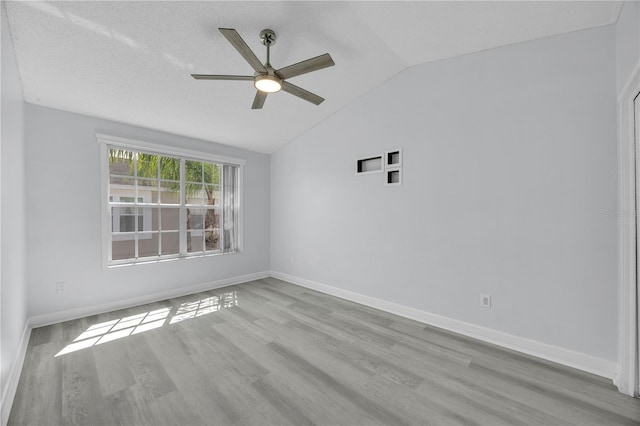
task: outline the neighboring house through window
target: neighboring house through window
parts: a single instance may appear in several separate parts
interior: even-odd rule
[[[142,232],[151,230],[151,213],[150,209],[142,209],[142,214],[137,215],[135,210],[132,206],[135,201],[135,196],[127,196],[109,195],[109,203],[118,202],[128,204],[131,206],[114,208],[111,215],[112,231],[114,239],[119,240],[134,239],[134,233],[136,229]],[[120,190],[124,193],[132,193],[131,188],[125,187],[118,188],[115,184],[109,189],[112,193]],[[138,204],[141,205],[145,203],[145,197],[138,197]],[[137,229],[136,226],[136,219],[137,221]]]

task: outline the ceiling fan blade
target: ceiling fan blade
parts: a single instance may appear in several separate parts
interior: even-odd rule
[[[265,67],[248,46],[235,29],[219,28],[219,30],[225,37],[243,57],[252,67],[256,72],[263,73],[267,73],[267,69]]]
[[[332,66],[336,65],[328,53],[279,69],[275,73],[283,79],[286,79]]]
[[[282,84],[282,90],[300,98],[317,105],[321,104],[325,99],[321,97],[306,90],[285,81]]]
[[[253,104],[252,105],[252,109],[262,109],[262,108],[267,97],[268,93],[257,90],[256,93]]]
[[[190,74],[194,79],[203,80],[252,80],[255,78],[252,76],[248,76],[226,75],[218,75],[196,74]]]

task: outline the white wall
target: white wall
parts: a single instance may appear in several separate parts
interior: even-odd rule
[[[347,107],[272,155],[272,207],[271,262],[272,270],[608,360],[616,360],[617,294],[616,280],[617,222],[605,212],[616,209],[616,99],[615,26],[609,26],[518,44],[410,68]],[[354,176],[355,159],[395,148],[404,149],[403,186],[384,187],[381,174]],[[493,295],[493,309],[479,307],[480,292]]]
[[[617,93],[620,94],[635,68],[640,62],[640,1],[625,1],[616,25],[616,43],[617,75]]]
[[[3,402],[6,395],[10,369],[18,361],[16,357],[26,321],[25,283],[25,206],[24,141],[24,105],[21,84],[5,13],[4,7],[0,7],[1,23],[1,136],[0,148],[1,168],[0,230],[1,238],[0,258],[1,310],[0,322],[1,346],[0,382]]]
[[[102,304],[164,292],[246,274],[269,271],[269,237],[270,211],[269,156],[208,142],[172,135],[58,110],[26,104],[26,164],[27,237],[28,268],[28,313],[30,317],[71,309]],[[244,253],[106,269],[102,267],[101,234],[100,155],[96,132],[208,152],[247,160],[244,172]],[[67,282],[65,293],[57,294],[55,287],[56,282]]]
[[[634,194],[635,190],[634,159],[635,148],[633,138],[634,113],[633,107],[627,108],[626,102],[633,99],[637,92],[630,92],[637,89],[638,73],[640,69],[640,1],[626,1],[623,5],[616,24],[616,50],[617,92],[619,100],[618,119],[618,151],[620,171],[619,196],[619,209],[623,212],[632,210],[635,205]],[[619,264],[620,270],[618,278],[620,283],[619,292],[618,362],[614,382],[620,392],[633,396],[638,394],[638,381],[639,377],[637,353],[637,329],[637,301],[636,292],[628,289],[629,275],[628,270],[629,260],[627,256],[631,253],[629,243],[635,244],[635,223],[629,215],[619,218],[620,240]]]

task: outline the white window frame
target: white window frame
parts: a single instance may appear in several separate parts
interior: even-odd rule
[[[105,134],[96,133],[96,139],[100,146],[101,178],[101,202],[102,250],[103,266],[107,268],[119,266],[154,263],[170,260],[195,258],[225,254],[241,253],[244,249],[243,222],[243,177],[246,160],[237,158],[217,155],[202,151],[191,150],[177,147]],[[238,180],[237,197],[239,201],[237,228],[238,242],[235,252],[225,253],[221,250],[214,252],[199,252],[169,256],[162,256],[157,259],[131,259],[123,261],[111,261],[112,239],[112,223],[109,199],[109,170],[108,163],[109,147],[115,147],[135,151],[149,152],[199,161],[205,161],[222,164],[231,165],[238,167]],[[179,234],[186,233],[186,222],[181,220]],[[182,168],[181,183],[184,187],[184,168]],[[180,253],[185,253],[186,249],[181,242]]]

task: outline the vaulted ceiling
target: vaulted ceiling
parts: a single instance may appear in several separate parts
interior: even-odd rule
[[[26,102],[32,103],[268,153],[276,150],[376,86],[410,66],[552,35],[615,23],[623,2],[568,2],[560,1],[538,2],[347,2],[280,1],[250,2],[239,1],[223,2],[140,2],[83,1],[79,2],[4,2],[15,49]],[[317,106],[285,93],[269,95],[263,110],[251,110],[255,90],[251,81],[195,81],[190,73],[253,75],[253,70],[218,31],[218,27],[235,28],[261,60],[265,60],[265,50],[257,36],[263,28],[273,29],[279,38],[271,53],[271,63],[277,68],[329,52],[337,66],[293,78],[291,82],[325,98],[325,102]]]

